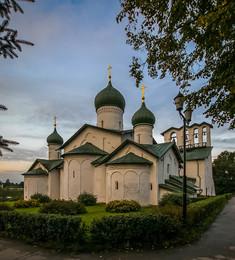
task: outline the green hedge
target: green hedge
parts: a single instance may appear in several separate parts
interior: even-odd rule
[[[104,217],[100,219],[95,219],[91,224],[90,229],[90,233],[91,243],[95,246],[110,248],[128,247],[143,246],[151,246],[155,245],[162,246],[168,245],[171,240],[178,234],[181,228],[181,223],[178,219],[169,217],[169,216],[159,214],[159,215],[150,214],[146,215],[142,214],[133,214],[129,215],[118,215],[114,216]]]
[[[183,197],[182,193],[167,193],[163,195],[159,203],[159,206],[182,206],[183,204]],[[186,197],[187,200],[186,203],[189,204],[191,203],[191,197],[190,199],[187,195],[187,199]]]
[[[2,203],[1,201],[0,206],[0,210],[3,211],[1,210],[6,211],[12,211],[15,209],[6,203]]]
[[[213,215],[217,216],[224,207],[228,200],[228,196],[226,195],[219,195],[219,196],[207,198],[208,199],[203,200],[190,204],[187,208],[187,224],[190,225],[195,225],[205,221],[208,218],[213,216]]]
[[[40,209],[39,211],[40,213],[51,214],[71,215],[74,215],[83,214],[87,212],[85,206],[82,204],[71,200],[67,201],[63,200],[53,200],[48,203],[43,205]]]
[[[182,207],[173,206],[161,207],[157,207],[156,214],[130,214],[111,216],[93,220],[88,228],[82,223],[81,218],[76,216],[68,216],[40,214],[30,214],[14,212],[0,211],[0,233],[8,236],[34,242],[52,242],[54,248],[60,246],[61,248],[77,246],[81,248],[100,249],[135,247],[168,246],[187,243],[190,243],[200,238],[201,234],[206,230],[223,208],[229,198],[231,198],[231,194],[225,194],[200,201],[190,204],[187,208],[187,225],[182,225]]]
[[[85,226],[83,225],[80,217],[68,216],[37,214],[30,214],[14,212],[7,212],[2,211],[0,214],[0,231],[4,234],[13,238],[18,238],[29,241],[38,242],[46,242],[50,241],[63,243],[68,242],[76,243],[79,242],[81,243],[85,241],[86,233]]]

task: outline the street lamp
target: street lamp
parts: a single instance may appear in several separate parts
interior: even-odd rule
[[[187,197],[187,187],[186,168],[186,123],[187,125],[190,123],[192,114],[192,111],[189,106],[186,109],[182,115],[182,113],[184,102],[184,98],[183,94],[179,92],[177,96],[174,99],[176,107],[176,109],[179,113],[180,116],[183,120],[183,158],[184,162],[183,181],[183,223],[186,224],[187,206],[187,201],[186,203]]]

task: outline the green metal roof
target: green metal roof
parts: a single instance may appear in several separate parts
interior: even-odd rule
[[[30,171],[34,168],[37,163],[41,163],[48,171],[54,170],[53,169],[57,168],[63,164],[63,159],[52,160],[40,159],[36,159],[29,169],[28,171]]]
[[[182,177],[170,175],[170,178],[165,180],[165,184],[160,184],[159,187],[164,189],[167,190],[178,193],[182,193],[183,185],[183,181]],[[198,192],[199,193],[203,190],[197,186],[187,178],[187,194],[189,195],[193,195]]]
[[[120,107],[124,112],[125,106],[125,100],[122,94],[116,89],[115,89],[112,85],[110,80],[107,86],[107,87],[100,91],[96,96],[94,101],[96,110],[99,108],[103,106],[115,106]]]
[[[91,125],[87,124],[85,124],[72,136],[58,149],[62,149],[67,145],[73,140],[87,128],[89,127],[95,129],[101,130],[101,131],[110,133],[120,136],[125,135],[127,133],[133,133],[133,129],[120,131],[119,130],[115,130],[107,129]]]
[[[208,157],[211,153],[213,147],[197,147],[199,148],[194,148],[190,150],[186,150],[186,161],[200,160],[204,160],[205,158],[209,158]],[[181,157],[183,158],[183,153],[181,153]]]
[[[40,167],[41,168],[34,169],[30,171],[26,171],[28,172],[21,174],[24,175],[48,175],[48,173]]]
[[[54,145],[52,144],[58,145],[62,145],[63,143],[63,139],[57,132],[55,127],[54,130],[52,134],[51,134],[47,137],[47,141],[48,145]]]
[[[91,143],[89,142],[87,142],[87,143],[64,154],[61,156],[72,155],[82,154],[99,155],[107,155],[107,152],[103,151],[105,150],[102,150]]]
[[[106,165],[110,165],[123,164],[151,164],[149,165],[153,164],[152,162],[142,157],[138,156],[133,153],[128,153],[128,154],[117,159],[107,163]]]
[[[142,125],[149,125],[153,126],[155,122],[155,117],[153,113],[146,107],[145,102],[142,102],[142,104],[139,110],[136,111],[132,118],[132,124],[133,126]]]
[[[148,145],[142,144],[137,143],[128,139],[125,141],[117,148],[111,153],[92,162],[93,165],[98,166],[109,161],[112,157],[126,145],[128,144],[132,144],[149,153],[158,158],[162,157],[171,147],[175,153],[177,158],[178,158],[179,162],[182,162],[182,159],[178,150],[175,144],[175,143],[172,142],[159,144]]]
[[[150,145],[146,144],[140,144],[138,145],[142,146],[149,151],[154,154],[158,157],[162,157],[170,148],[174,146],[174,143],[173,142],[169,142],[167,143],[163,143]]]

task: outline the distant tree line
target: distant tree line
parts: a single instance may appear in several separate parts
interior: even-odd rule
[[[12,182],[8,179],[7,178],[6,182],[2,182],[3,188],[24,188],[24,182],[16,183]]]

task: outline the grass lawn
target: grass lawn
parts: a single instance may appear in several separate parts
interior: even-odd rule
[[[86,206],[87,212],[86,214],[81,214],[79,215],[85,223],[89,225],[92,221],[92,220],[96,218],[97,219],[101,218],[104,216],[111,216],[123,214],[128,214],[130,213],[114,213],[106,212],[105,209],[105,204],[98,204],[94,206]],[[35,207],[37,208],[16,208],[15,211],[17,212],[34,213],[38,213],[40,207]],[[152,206],[143,206],[140,211],[129,214],[136,214],[144,213],[149,214],[147,213],[152,213]],[[11,206],[13,206],[15,202],[4,202]]]

